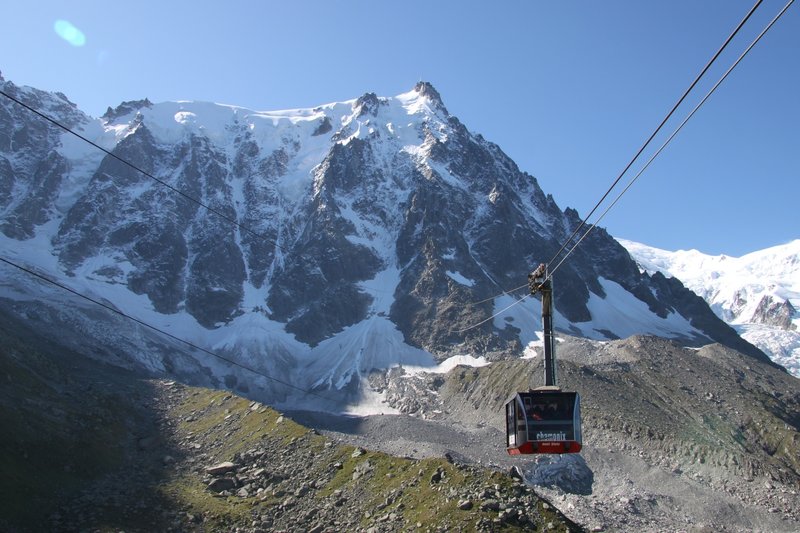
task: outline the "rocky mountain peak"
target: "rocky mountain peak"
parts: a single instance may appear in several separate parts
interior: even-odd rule
[[[363,95],[357,99],[354,105],[354,109],[356,117],[362,117],[366,115],[377,116],[378,110],[381,105],[385,105],[385,101],[381,100],[374,92],[370,92]]]
[[[424,81],[420,81],[415,85],[414,89],[419,95],[427,98],[431,103],[444,110],[445,106],[439,93],[430,82]]]
[[[448,111],[444,104],[440,94],[429,81],[420,81],[415,85],[414,90],[416,92],[422,97],[428,100],[432,108],[440,111],[446,117],[450,116]]]
[[[129,114],[142,108],[150,108],[154,105],[146,97],[145,99],[128,101],[123,102],[113,109],[109,106],[104,114],[101,118],[109,122]]]
[[[774,326],[787,331],[797,330],[793,323],[793,319],[796,315],[796,310],[792,304],[787,300],[776,299],[769,295],[764,295],[760,301],[750,321],[755,324],[764,324]]]

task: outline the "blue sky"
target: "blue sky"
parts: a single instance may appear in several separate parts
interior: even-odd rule
[[[41,1],[16,4],[12,15],[0,18],[0,70],[7,80],[63,93],[94,117],[125,100],[206,100],[265,110],[308,107],[355,98],[368,91],[389,97],[406,91],[423,78],[438,88],[449,110],[471,130],[496,143],[565,208],[570,206],[585,216],[753,3],[749,0],[709,0],[569,2],[440,0],[436,1],[241,1],[224,3],[144,0],[135,3]],[[670,250],[697,248],[705,253],[739,255],[800,237],[800,7],[794,4],[601,223],[614,235]],[[718,66],[665,131],[670,132],[781,7],[786,1],[765,0]],[[58,20],[70,22],[84,35],[82,46],[72,46],[53,27]]]

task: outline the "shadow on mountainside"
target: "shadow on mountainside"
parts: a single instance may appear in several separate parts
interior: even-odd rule
[[[71,531],[91,529],[164,530],[168,525],[166,510],[173,504],[154,487],[164,475],[165,467],[180,456],[163,438],[165,430],[159,410],[158,391],[155,384],[132,372],[95,361],[43,339],[33,332],[22,319],[12,315],[5,304],[0,313],[0,449],[0,531]]]

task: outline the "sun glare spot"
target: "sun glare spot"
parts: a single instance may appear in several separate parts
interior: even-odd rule
[[[86,38],[82,31],[81,31],[70,22],[63,20],[57,20],[54,24],[54,30],[56,34],[73,46],[80,47],[86,43]]]

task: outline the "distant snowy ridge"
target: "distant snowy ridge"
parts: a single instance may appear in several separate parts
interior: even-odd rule
[[[757,346],[796,376],[800,376],[800,240],[750,253],[738,258],[725,255],[713,256],[694,250],[673,252],[622,239],[617,239],[630,253],[643,270],[649,273],[659,272],[682,281],[684,285],[706,300],[716,314],[735,328],[741,336]]]

